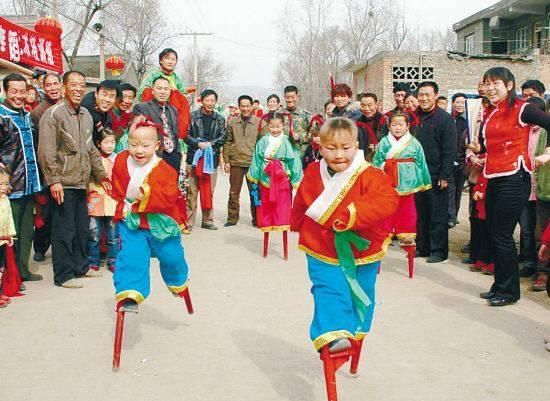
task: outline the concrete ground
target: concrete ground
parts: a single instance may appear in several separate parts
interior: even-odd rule
[[[173,298],[163,286],[156,261],[152,263],[152,295],[141,305],[139,315],[128,315],[120,372],[111,372],[111,365],[115,314],[111,274],[106,272],[103,278],[87,279],[83,289],[71,290],[52,286],[51,258],[33,268],[45,276],[45,281],[28,283],[26,296],[15,299],[9,307],[0,311],[0,400],[21,401],[86,401],[109,400],[123,401],[206,400],[211,401],[326,400],[321,363],[308,338],[308,329],[313,307],[304,255],[296,249],[297,235],[290,235],[290,261],[283,262],[280,233],[273,235],[268,259],[260,257],[262,235],[251,227],[243,189],[242,221],[236,227],[224,228],[228,189],[227,176],[219,176],[216,192],[216,222],[221,229],[215,232],[198,229],[183,239],[191,272],[190,288],[196,313],[188,316],[182,301]],[[401,251],[392,248],[384,261],[377,288],[377,303],[373,330],[366,340],[358,379],[338,374],[339,400],[430,401],[530,401],[547,399],[550,389],[547,378],[550,370],[550,353],[544,349],[543,336],[550,335],[550,313],[544,293],[523,297],[518,304],[502,308],[489,308],[477,294],[489,288],[492,278],[468,271],[455,253],[447,264],[430,265],[417,258],[415,279],[407,279],[406,259]],[[462,224],[450,232],[456,249],[464,239],[467,226],[464,215]]]

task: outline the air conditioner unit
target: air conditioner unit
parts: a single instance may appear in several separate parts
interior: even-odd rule
[[[489,27],[491,28],[495,28],[499,27],[500,23],[500,17],[498,16],[493,16],[495,17],[491,17],[489,21]]]

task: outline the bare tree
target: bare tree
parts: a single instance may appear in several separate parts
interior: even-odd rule
[[[37,8],[35,0],[11,0],[11,11],[16,15],[33,15],[37,13]]]
[[[404,15],[397,15],[390,23],[388,32],[386,42],[387,47],[395,51],[400,50],[406,45],[406,41],[410,34],[411,30],[407,23]]]
[[[170,29],[166,24],[159,0],[116,0],[105,12],[104,17],[107,37],[111,38],[108,48],[128,55],[137,62],[138,79],[140,82],[146,72],[148,66],[156,65],[153,55],[160,49],[167,40],[176,36],[170,34]]]
[[[207,88],[215,88],[219,89],[229,78],[229,68],[223,62],[216,60],[210,48],[204,48],[199,50],[198,55],[197,86],[197,93]],[[193,47],[188,47],[185,52],[183,58],[187,62],[182,64],[182,68],[181,71],[184,82],[194,82],[194,64],[189,60],[193,60]]]

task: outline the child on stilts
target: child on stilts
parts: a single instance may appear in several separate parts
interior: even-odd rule
[[[118,202],[115,217],[118,224],[121,242],[121,249],[117,255],[114,281],[116,292],[116,298],[122,312],[137,312],[138,306],[150,293],[150,256],[159,258],[161,275],[169,290],[176,296],[182,296],[187,289],[188,279],[188,269],[181,240],[180,226],[183,222],[177,203],[179,194],[178,181],[178,172],[166,162],[157,156],[156,152],[160,146],[158,135],[162,132],[162,128],[149,121],[137,123],[136,129],[129,133],[129,149],[117,155],[113,171],[113,190],[112,197]]]
[[[299,248],[305,252],[315,305],[314,317],[310,329],[310,336],[316,350],[325,352],[327,346],[330,353],[337,353],[352,348],[352,343],[360,340],[370,331],[375,303],[375,286],[378,268],[390,241],[384,223],[398,209],[399,197],[384,173],[365,162],[363,152],[358,152],[357,127],[353,121],[345,118],[334,118],[327,121],[320,130],[322,161],[308,165],[294,201],[291,217],[291,230],[300,232]]]
[[[287,232],[290,228],[290,217],[292,196],[291,187],[297,188],[302,176],[302,165],[299,157],[287,136],[283,132],[284,122],[282,113],[270,112],[267,118],[267,127],[269,134],[263,137],[257,142],[251,165],[246,178],[259,187],[261,203],[261,218],[258,222],[258,226],[264,233],[264,256],[266,256],[268,235],[272,231],[282,231],[285,245],[287,237]],[[286,245],[285,247],[285,259],[287,258]]]
[[[398,210],[386,223],[391,237],[395,236],[399,239],[402,246],[415,246],[417,215],[414,197],[415,193],[431,189],[431,180],[421,143],[409,133],[410,123],[408,113],[398,110],[390,113],[388,121],[389,129],[389,134],[382,138],[375,151],[373,162],[374,166],[381,168],[387,173],[392,184],[399,194],[399,205]]]

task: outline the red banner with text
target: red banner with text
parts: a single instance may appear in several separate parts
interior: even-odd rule
[[[51,70],[59,73],[63,73],[61,39],[33,31],[15,24],[4,18],[0,17],[0,58],[7,60],[14,63],[21,64],[32,67],[39,67],[47,70]]]

